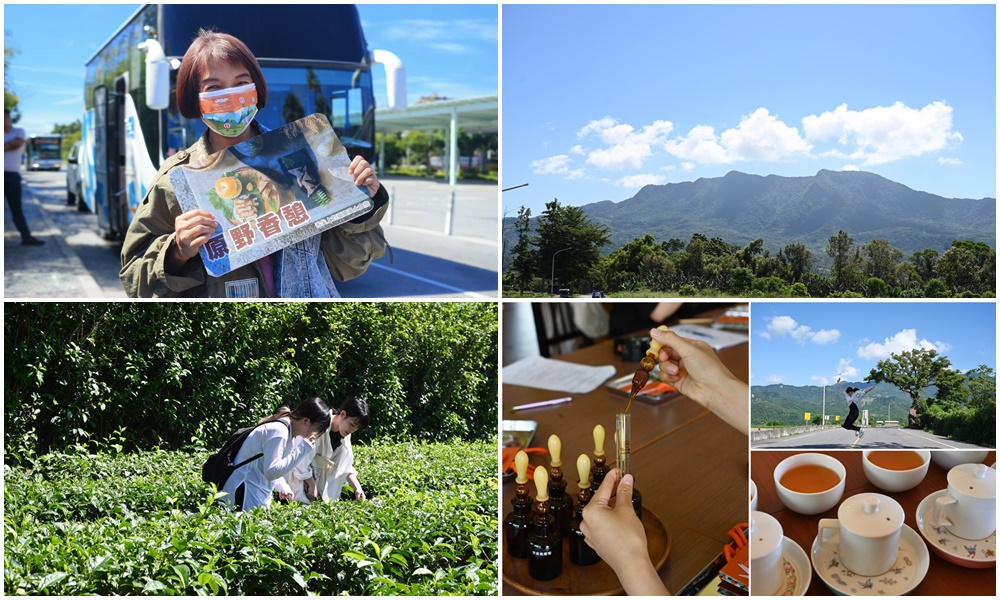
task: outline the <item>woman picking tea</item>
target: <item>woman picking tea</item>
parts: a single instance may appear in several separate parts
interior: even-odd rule
[[[334,412],[327,435],[321,435],[317,441],[309,459],[284,478],[276,482],[276,489],[282,498],[292,499],[307,504],[317,500],[339,501],[344,483],[348,483],[353,488],[355,500],[364,500],[366,496],[357,477],[357,470],[352,466],[354,458],[351,441],[351,434],[368,425],[370,418],[368,403],[360,398],[351,398]]]
[[[275,414],[260,420],[262,425],[251,431],[237,453],[233,464],[247,463],[233,471],[220,491],[226,492],[225,501],[236,510],[248,510],[270,504],[275,486],[275,482],[292,471],[312,453],[315,441],[321,434],[329,429],[331,424],[331,410],[321,399],[314,397],[302,402],[292,410],[282,406]],[[263,454],[260,458],[247,461],[258,454]]]
[[[195,144],[165,160],[133,218],[123,246],[120,279],[127,294],[133,297],[278,297],[289,298],[316,297],[340,297],[334,278],[345,281],[363,274],[371,261],[384,255],[385,242],[378,224],[386,210],[388,196],[367,160],[356,156],[347,170],[357,186],[363,188],[373,200],[373,208],[363,215],[218,277],[209,276],[198,254],[217,230],[215,215],[202,209],[182,212],[169,177],[171,171],[269,131],[253,118],[267,103],[267,86],[256,58],[241,40],[226,34],[201,30],[183,57],[177,78],[176,107],[185,118],[203,120],[209,128]],[[208,106],[219,97],[236,94],[245,99],[248,110],[230,113],[221,122]],[[238,123],[231,123],[231,115],[239,115]]]

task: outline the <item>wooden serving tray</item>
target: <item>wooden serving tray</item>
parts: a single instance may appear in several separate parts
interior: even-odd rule
[[[613,570],[602,560],[590,566],[579,566],[569,561],[569,541],[565,538],[562,543],[564,552],[563,569],[560,576],[550,581],[541,581],[533,579],[528,572],[528,560],[509,556],[506,549],[506,543],[502,539],[503,553],[503,580],[521,592],[530,595],[621,595],[625,591]],[[664,522],[657,515],[644,506],[642,522],[645,531],[650,559],[657,571],[662,567],[668,556],[671,544],[670,534]]]

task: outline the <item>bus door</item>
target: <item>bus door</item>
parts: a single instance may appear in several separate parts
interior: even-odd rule
[[[109,238],[123,238],[128,226],[128,206],[126,172],[125,166],[126,160],[125,129],[124,123],[125,115],[124,104],[127,91],[127,73],[115,79],[115,89],[108,99],[107,106],[107,132],[108,198]]]
[[[109,199],[108,139],[108,100],[109,94],[106,86],[99,86],[93,91],[94,123],[94,138],[93,157],[95,178],[94,183],[94,212],[97,218],[98,231],[107,238],[110,234]]]

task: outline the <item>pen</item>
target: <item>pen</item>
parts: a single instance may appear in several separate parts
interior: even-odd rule
[[[691,335],[701,337],[706,339],[715,340],[714,336],[698,331],[692,330],[686,330],[681,333],[687,335]]]
[[[532,403],[520,405],[511,408],[515,411],[543,407],[555,405],[572,401],[572,397],[565,397],[556,399]]]

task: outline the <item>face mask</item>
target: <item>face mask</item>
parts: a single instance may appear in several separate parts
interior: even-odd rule
[[[242,134],[253,120],[257,112],[257,98],[255,85],[251,83],[242,86],[202,93],[199,94],[199,104],[202,115],[202,119],[206,125],[218,134],[227,137],[236,137]]]

